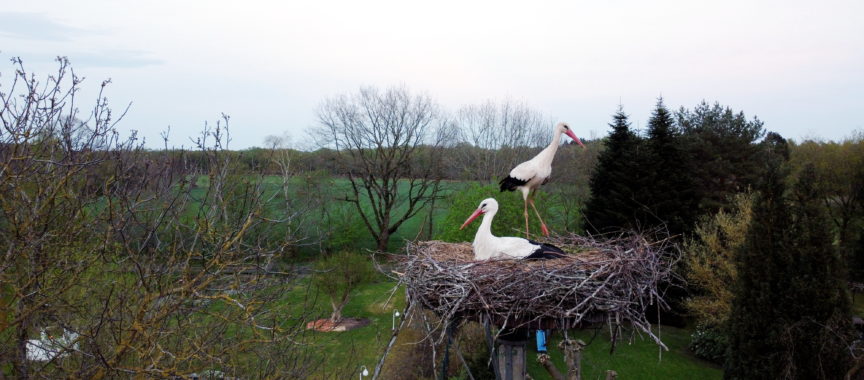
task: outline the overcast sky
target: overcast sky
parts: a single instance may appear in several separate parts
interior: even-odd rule
[[[656,98],[662,94],[670,108],[691,107],[702,100],[715,101],[764,120],[767,128],[795,139],[814,137],[839,140],[864,126],[864,1],[558,1],[289,1],[0,1],[0,83],[7,86],[12,68],[8,58],[19,55],[31,71],[45,75],[55,68],[54,55],[68,56],[78,74],[86,77],[84,95],[92,96],[102,79],[113,79],[108,95],[116,109],[134,103],[121,128],[139,130],[152,147],[160,146],[159,132],[171,126],[172,146],[186,145],[206,120],[215,121],[223,112],[232,116],[232,148],[261,146],[267,135],[291,134],[295,145],[303,145],[305,129],[316,125],[315,108],[326,97],[355,90],[364,84],[382,87],[404,84],[414,91],[426,92],[448,109],[489,99],[518,99],[558,120],[567,121],[581,136],[603,136],[619,101],[637,125],[644,127]]]

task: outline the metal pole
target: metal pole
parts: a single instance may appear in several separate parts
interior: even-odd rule
[[[490,355],[490,359],[493,367],[493,371],[495,375],[496,380],[500,380],[502,379],[498,362],[498,355],[496,346],[493,338],[491,333],[490,322],[490,317],[487,313],[484,318],[484,326],[487,343],[489,349]]]
[[[453,323],[452,321],[447,325],[445,335],[446,333],[446,341],[444,354],[442,362],[441,374],[440,375],[440,380],[447,380],[447,370],[449,366],[449,352],[452,340],[452,327]]]

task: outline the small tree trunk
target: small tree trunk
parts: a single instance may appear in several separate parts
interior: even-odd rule
[[[27,350],[26,344],[28,339],[27,331],[22,324],[18,331],[15,360],[13,364],[16,374],[20,378],[29,378],[28,369],[28,364],[26,356]]]
[[[19,325],[17,331],[15,357],[13,363],[13,367],[15,371],[15,377],[24,379],[29,378],[29,364],[27,360],[27,350],[29,319],[24,319]],[[25,296],[20,300],[18,307],[18,315],[25,315],[31,296]]]
[[[551,359],[548,354],[538,354],[537,360],[546,370],[554,380],[565,380],[564,377],[554,364],[552,363]]]
[[[568,369],[568,373],[567,380],[581,380],[581,353],[585,343],[580,340],[573,341],[573,340],[568,339],[561,342],[559,346],[564,350],[565,358]]]
[[[382,252],[386,252],[387,251],[390,235],[390,234],[389,230],[385,227],[384,229],[377,238],[377,249]]]

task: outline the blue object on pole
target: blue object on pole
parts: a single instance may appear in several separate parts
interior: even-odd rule
[[[539,353],[543,353],[547,352],[546,343],[546,334],[544,330],[537,330],[536,333],[537,352]]]

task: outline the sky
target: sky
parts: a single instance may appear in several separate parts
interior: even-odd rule
[[[406,86],[415,92],[428,94],[450,112],[463,105],[506,99],[524,102],[555,120],[566,121],[581,137],[596,138],[608,134],[612,114],[621,103],[636,127],[643,128],[659,95],[670,108],[692,107],[703,100],[722,104],[764,121],[767,129],[797,140],[812,138],[839,140],[864,127],[864,1],[621,1],[355,1],[95,1],[0,1],[0,90],[8,85],[13,68],[8,59],[20,56],[28,70],[42,77],[57,69],[53,57],[68,56],[77,74],[86,78],[80,95],[92,99],[104,79],[113,80],[106,93],[115,110],[132,106],[119,128],[123,131],[137,130],[150,147],[162,147],[160,133],[170,128],[170,146],[188,146],[206,122],[214,123],[223,112],[231,116],[231,149],[263,146],[267,135],[289,135],[293,147],[308,148],[306,131],[317,126],[316,109],[325,98],[356,91],[362,86]]]

